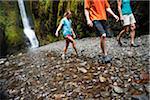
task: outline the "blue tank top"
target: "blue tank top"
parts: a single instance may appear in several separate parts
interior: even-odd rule
[[[63,28],[63,36],[72,35],[71,29],[71,25],[72,21],[71,20],[66,18],[65,16],[61,21],[61,22],[63,26],[62,30]]]
[[[127,15],[132,13],[130,2],[130,0],[122,0],[122,13],[123,15]]]

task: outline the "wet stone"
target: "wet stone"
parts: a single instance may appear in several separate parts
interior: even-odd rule
[[[107,79],[104,77],[100,75],[99,78],[100,82],[106,82]]]
[[[116,91],[114,92],[119,94],[123,93],[123,89],[122,88],[117,86],[113,86],[113,90]]]
[[[24,65],[25,63],[24,62],[20,62],[18,65],[18,67],[20,67]]]
[[[130,78],[129,77],[128,82],[131,82],[133,80]]]
[[[120,68],[121,73],[122,72],[126,70],[125,68]]]
[[[110,71],[106,70],[105,69],[104,74],[108,74],[108,72]]]
[[[19,53],[18,56],[22,56],[23,54],[24,53]]]
[[[80,63],[81,66],[86,66],[87,62],[82,62],[84,63]]]
[[[57,88],[53,88],[52,90],[51,88],[51,92],[53,92],[57,90]]]
[[[96,98],[100,97],[101,95],[100,94],[96,94],[95,97]]]
[[[42,66],[38,65],[35,67],[39,68]]]
[[[85,68],[81,67],[82,68],[78,67],[77,68],[79,72],[80,72],[80,71],[84,73],[87,73],[87,70]]]
[[[150,93],[150,85],[148,84],[143,85],[145,86],[147,92]]]
[[[143,85],[138,84],[134,83],[132,83],[132,87],[137,90],[140,91],[142,91],[143,93],[144,89]]]
[[[55,60],[55,57],[51,57],[51,60]]]
[[[8,59],[4,58],[1,58],[0,61],[0,65],[6,63],[4,62]]]
[[[92,86],[87,86],[86,89],[92,89],[94,87]]]
[[[149,100],[148,96],[145,95],[147,94],[141,94],[143,95],[133,96],[132,95],[132,99],[135,100]]]
[[[119,72],[119,68],[116,68],[116,72],[118,73]]]
[[[101,96],[105,98],[105,97],[109,97],[110,95],[111,94],[107,91],[102,91],[100,92]]]
[[[11,64],[8,62],[9,61],[5,62],[5,66],[9,66]]]
[[[111,80],[115,81],[116,80],[119,78],[112,76],[111,75]]]
[[[92,74],[95,76],[97,76],[101,73],[99,72],[95,73]]]

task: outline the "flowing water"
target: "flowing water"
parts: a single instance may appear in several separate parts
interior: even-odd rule
[[[30,42],[31,46],[31,48],[35,48],[39,47],[39,43],[34,31],[33,29],[32,31],[30,24],[29,26],[29,21],[28,21],[26,13],[24,4],[23,0],[18,0],[18,3],[20,10],[21,15],[24,28],[23,30],[25,35],[26,35]]]

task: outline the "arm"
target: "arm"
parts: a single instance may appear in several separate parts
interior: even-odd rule
[[[116,20],[116,23],[119,19],[119,17],[115,14],[114,13],[111,9],[110,7],[105,9],[107,10],[106,11],[110,13]]]
[[[85,10],[85,15],[87,22],[87,24],[91,27],[93,27],[93,24],[89,17],[89,12],[86,8]]]
[[[89,0],[85,0],[84,5],[84,9],[86,20],[87,20],[87,24],[91,27],[93,26],[93,24],[91,20],[90,21],[89,8],[90,5]]]
[[[72,28],[71,29],[73,36],[73,38],[77,38],[76,37],[75,33]]]
[[[89,12],[85,7],[85,15],[87,22],[90,21]]]
[[[62,26],[62,23],[60,23],[56,31],[55,35],[58,37],[58,33]]]
[[[121,0],[117,0],[118,6],[118,10],[120,18],[120,20],[123,20],[121,8],[122,3]]]

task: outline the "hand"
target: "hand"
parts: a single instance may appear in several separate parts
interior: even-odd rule
[[[116,20],[117,23],[119,21],[119,17],[116,15],[114,15],[114,16]]]
[[[55,34],[56,36],[57,37],[58,37],[58,33],[57,30]]]
[[[123,16],[120,16],[120,20],[123,20]]]
[[[93,27],[93,24],[91,20],[87,20],[87,24],[91,27]]]
[[[73,34],[73,38],[76,38],[76,36],[77,35]]]

